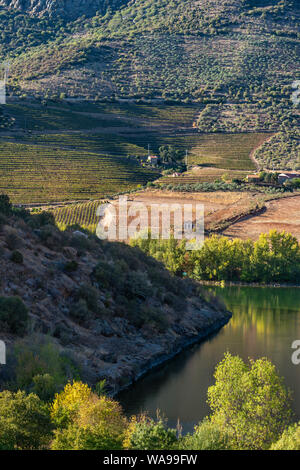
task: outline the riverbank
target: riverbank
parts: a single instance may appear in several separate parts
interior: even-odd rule
[[[85,238],[72,231],[60,232],[49,220],[37,215],[31,215],[24,219],[14,214],[5,218],[0,230],[0,280],[0,299],[3,305],[0,317],[1,340],[6,343],[11,375],[15,377],[18,384],[20,371],[15,368],[18,347],[31,358],[39,357],[46,344],[55,352],[55,363],[61,363],[66,382],[72,380],[71,369],[87,383],[93,386],[105,378],[107,392],[114,395],[134,382],[154,368],[167,361],[189,346],[203,339],[223,326],[232,315],[217,298],[210,296],[194,281],[181,279],[171,274],[158,262],[141,251],[122,243],[104,242],[92,236]],[[57,375],[56,369],[46,361],[41,370],[44,374]],[[28,389],[35,376],[35,367],[31,366],[34,374],[27,379]],[[9,202],[3,199],[3,207],[9,215]],[[6,378],[0,375],[0,387]],[[16,310],[16,320],[9,312]],[[63,384],[57,383],[58,390]]]
[[[204,281],[198,281],[200,285],[206,286],[223,287],[249,287],[270,288],[300,288],[300,284],[276,283],[254,283],[256,282],[250,283],[234,281],[208,281],[202,280]]]
[[[151,348],[153,352],[148,359],[144,359],[132,357],[128,361],[128,365],[133,367],[132,371],[128,376],[128,370],[121,378],[127,382],[119,387],[115,387],[110,392],[111,396],[116,396],[122,391],[128,388],[148,374],[154,371],[170,361],[192,346],[203,341],[213,334],[217,332],[228,323],[232,316],[231,312],[227,311],[222,315],[210,315],[212,312],[206,311],[199,314],[198,319],[196,316],[192,323],[187,326],[184,335],[179,335],[173,342],[171,335],[167,333],[164,338],[147,344],[147,348]],[[200,318],[204,314],[208,313],[211,317],[207,324],[199,324]],[[111,374],[107,374],[104,378],[111,379]],[[161,351],[157,353],[157,347],[161,347]],[[171,343],[167,342],[170,338]],[[137,371],[134,370],[138,367]]]
[[[291,347],[296,338],[300,338],[300,289],[270,288],[228,286],[206,288],[222,299],[227,307],[233,314],[232,319],[218,333],[211,336],[206,340],[179,355],[168,364],[149,374],[120,394],[118,398],[128,416],[139,414],[141,410],[147,410],[150,416],[155,418],[157,408],[167,418],[169,427],[176,427],[179,419],[184,434],[188,432],[193,432],[194,427],[212,412],[207,403],[207,390],[214,382],[214,374],[216,365],[223,359],[225,351],[240,356],[245,362],[250,358],[255,360],[266,356],[274,364],[285,381],[286,386],[293,391],[294,400],[293,409],[296,419],[300,420],[300,388],[299,375],[300,365],[296,366],[292,362],[291,358],[294,351]]]

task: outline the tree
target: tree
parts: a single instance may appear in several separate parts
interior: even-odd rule
[[[0,326],[2,330],[7,331],[14,334],[23,335],[26,331],[28,320],[28,311],[25,305],[19,297],[0,297]]]
[[[8,391],[4,391],[0,393],[0,448],[7,449],[42,449],[47,447],[50,441],[52,428],[48,407],[34,394],[27,395],[22,390],[15,393]]]
[[[124,447],[128,449],[141,450],[166,450],[174,448],[177,442],[176,429],[171,429],[166,427],[166,423],[161,419],[155,421],[147,416],[143,415],[138,418],[133,417],[128,427],[124,443]]]
[[[121,406],[114,400],[104,396],[97,397],[87,385],[76,381],[73,385],[69,384],[66,386],[64,391],[57,395],[52,408],[52,416],[54,421],[64,425],[55,431],[55,437],[50,447],[54,450],[118,450],[122,449],[124,435],[127,425],[127,421],[123,414]]]
[[[182,439],[180,443],[179,448],[183,450],[226,450],[230,449],[230,437],[226,431],[222,430],[216,425],[206,418],[203,422],[196,426],[193,434],[188,434]]]
[[[11,213],[12,209],[12,204],[11,204],[8,196],[3,194],[1,195],[0,196],[0,213],[5,214],[3,215],[8,215]]]
[[[249,364],[245,364],[240,357],[226,353],[224,358],[217,367],[214,376],[216,380],[215,384],[208,389],[208,402],[213,412],[211,422],[219,427],[221,431],[228,432],[231,437],[232,445],[237,449],[268,449],[272,443],[276,441],[291,420],[290,392],[285,389],[283,381],[279,376],[274,365],[265,358],[260,359],[256,361],[250,360]]]
[[[184,155],[182,151],[177,149],[170,145],[164,145],[159,148],[159,154],[161,159],[163,163],[174,164],[183,159]]]
[[[254,245],[254,249],[250,260],[252,267],[253,280],[264,281],[262,282],[275,281],[290,281],[298,278],[299,274],[300,248],[296,238],[290,234],[285,232],[277,232],[276,230],[272,230],[267,234],[261,234],[258,240]]]
[[[279,440],[271,446],[271,450],[300,450],[300,421],[299,423],[291,425],[288,429],[285,430]]]
[[[55,399],[51,407],[51,418],[57,427],[62,428],[66,427],[73,422],[78,414],[80,406],[92,398],[93,394],[92,390],[85,384],[80,381],[74,381],[73,384],[69,383],[67,384],[62,392],[58,394],[56,394]]]
[[[22,389],[28,393],[32,392],[39,396],[42,401],[52,401],[56,393],[62,390],[66,383],[73,378],[79,376],[78,370],[70,358],[64,353],[59,350],[56,343],[53,339],[37,334],[33,334],[15,342],[12,352],[13,369],[12,386],[16,389]]]

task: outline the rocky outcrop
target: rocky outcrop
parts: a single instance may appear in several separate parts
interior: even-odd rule
[[[96,12],[104,13],[109,6],[112,10],[128,2],[125,0],[0,0],[0,6],[17,9],[17,10],[31,14],[42,16],[46,14],[50,16],[60,16],[69,20],[75,19],[83,15],[88,16],[92,16],[96,14]]]

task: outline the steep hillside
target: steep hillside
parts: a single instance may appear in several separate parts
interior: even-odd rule
[[[5,381],[14,381],[13,376],[6,376],[7,371],[13,375],[16,366],[14,344],[18,344],[23,337],[22,346],[26,351],[23,356],[29,359],[33,347],[38,357],[39,347],[49,341],[66,357],[71,358],[82,376],[93,383],[105,378],[111,391],[117,391],[155,365],[173,355],[188,344],[196,341],[221,327],[231,315],[213,298],[209,304],[205,299],[205,294],[196,283],[173,276],[158,262],[135,249],[121,243],[101,242],[95,237],[76,232],[75,228],[62,233],[53,224],[52,216],[45,213],[34,216],[10,207],[6,198],[0,196],[0,325],[1,339],[6,341],[11,368],[0,370],[0,386]],[[39,374],[48,372],[39,364],[33,366],[31,361],[26,363],[27,385],[30,389],[31,372],[37,369]]]
[[[93,16],[96,12],[103,13],[109,8],[109,9],[113,10],[119,7],[127,1],[125,0],[67,0],[53,0],[50,2],[47,0],[0,0],[0,5],[11,9],[15,9],[19,11],[28,13],[32,15],[55,17],[59,16],[68,19],[75,19],[83,15],[86,16]]]
[[[115,8],[106,8],[106,2],[100,2],[104,8],[90,9],[91,2],[84,2],[86,14],[82,17],[78,1],[72,2],[72,10],[78,19],[50,12],[59,12],[62,4],[71,5],[71,1],[63,2],[19,2],[0,0],[0,27],[1,33],[0,58],[11,61],[9,88],[10,95],[41,99],[46,105],[49,100],[96,100],[101,102],[140,101],[146,102],[158,100],[173,104],[190,103],[198,108],[190,123],[202,133],[240,133],[247,132],[276,133],[281,132],[287,148],[299,146],[299,139],[291,141],[291,136],[299,124],[299,107],[292,103],[293,82],[299,78],[299,3],[295,0],[204,0],[200,2],[195,0],[139,0],[109,4]],[[265,147],[259,154],[259,162],[270,162],[269,155],[276,154],[278,146],[276,137],[266,149],[268,156],[264,157]],[[299,164],[296,150],[288,160],[289,167],[296,168]]]
[[[297,2],[289,0],[276,0],[268,2],[236,0],[221,2],[215,0],[197,1],[137,0],[114,12],[110,10],[103,16],[99,13],[91,19],[84,19],[71,23],[56,23],[47,17],[33,18],[4,10],[0,16],[3,37],[2,56],[10,55],[12,60],[11,83],[22,90],[42,96],[58,96],[62,93],[67,97],[80,97],[93,99],[130,98],[160,98],[183,101],[192,100],[199,103],[199,114],[198,125],[201,131],[277,130],[292,125],[298,115],[291,102],[292,84],[298,75],[299,34],[298,30],[299,10]],[[19,22],[17,41],[16,45],[16,27]]]

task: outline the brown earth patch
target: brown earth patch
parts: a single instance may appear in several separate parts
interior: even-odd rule
[[[212,192],[187,193],[181,192],[180,193],[156,190],[158,191],[147,191],[136,194],[129,200],[144,203],[148,209],[148,214],[152,204],[193,204],[193,220],[195,216],[196,204],[203,204],[204,208],[205,228],[206,231],[212,231],[219,230],[227,220],[231,220],[255,210],[256,207],[264,205],[264,196],[257,193],[235,192],[224,192],[220,191]]]
[[[233,224],[222,233],[227,236],[245,239],[249,238],[256,240],[262,232],[266,233],[273,229],[280,231],[284,230],[291,233],[300,240],[300,196],[295,196],[266,202],[266,211],[263,213]]]

